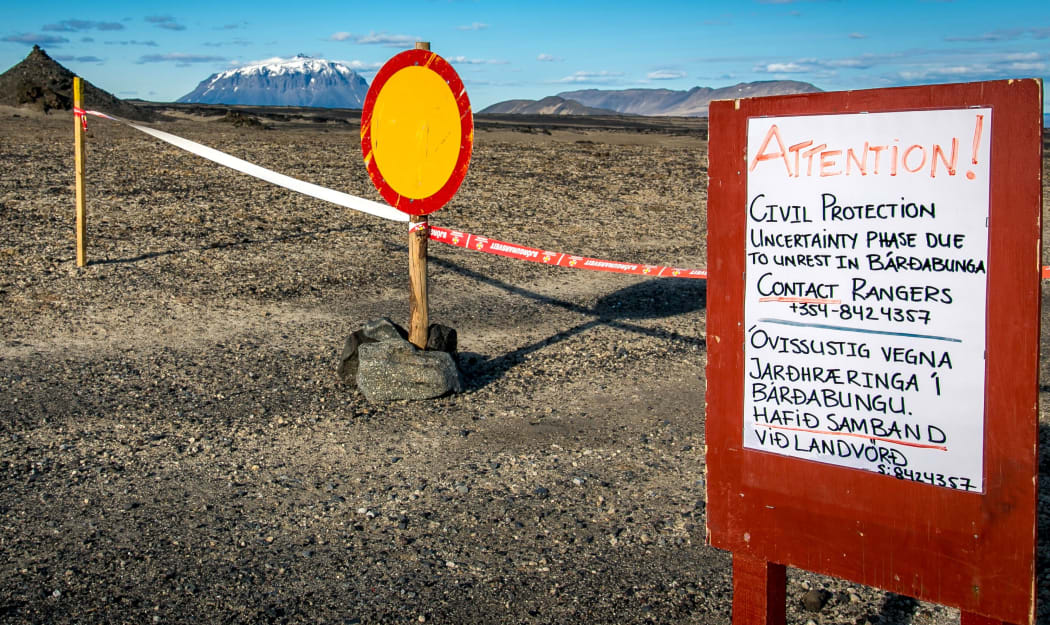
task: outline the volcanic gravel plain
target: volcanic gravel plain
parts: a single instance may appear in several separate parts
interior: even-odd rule
[[[301,196],[210,163],[120,124],[91,118],[87,142],[88,266],[74,266],[73,117],[3,108],[0,124],[0,623],[610,623],[730,623],[731,556],[705,545],[705,281],[651,278],[552,268],[430,243],[430,318],[458,330],[464,392],[435,400],[373,404],[336,378],[343,340],[366,321],[385,316],[405,325],[408,314],[406,227]],[[431,223],[534,247],[632,263],[706,268],[707,121],[616,118],[479,118],[471,168],[458,194]],[[297,178],[378,200],[362,162],[355,115],[168,107],[157,127]],[[958,622],[958,611],[812,573],[788,570],[788,622],[808,625],[937,624]],[[1040,396],[1039,623],[1050,623],[1050,347],[1044,325]]]

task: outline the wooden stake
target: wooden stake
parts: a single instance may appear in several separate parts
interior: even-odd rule
[[[960,625],[1006,625],[1003,621],[986,617],[970,612],[964,610],[960,612]]]
[[[425,349],[428,337],[429,320],[428,301],[427,247],[429,236],[428,221],[426,216],[411,216],[410,221],[413,227],[409,235],[409,266],[410,300],[409,341],[419,349]],[[429,42],[416,42],[415,48],[430,51]],[[421,227],[415,226],[422,223]]]
[[[786,618],[786,566],[768,562],[750,555],[733,552],[733,596],[732,621],[734,625],[784,625]]]
[[[87,264],[86,249],[86,218],[84,178],[85,140],[82,124],[82,117],[74,114],[75,138],[75,185],[76,219],[75,229],[76,247],[76,267],[83,267]],[[83,109],[82,88],[82,82],[80,77],[74,77],[73,88],[73,104],[76,109]]]
[[[426,216],[411,216],[410,221],[411,225],[422,224],[419,228],[413,230],[409,236],[410,315],[409,330],[409,341],[419,349],[424,349],[427,343],[429,323],[428,302],[427,248],[428,240],[428,222]]]

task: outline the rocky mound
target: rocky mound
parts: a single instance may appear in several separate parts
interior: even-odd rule
[[[52,110],[72,111],[73,95],[72,91],[75,74],[54,60],[40,46],[36,46],[24,60],[0,75],[0,105],[32,108],[46,113]],[[83,95],[85,108],[96,109],[121,117],[141,121],[153,121],[157,116],[150,111],[138,108],[83,80]]]
[[[479,114],[523,114],[564,115],[618,115],[616,111],[585,106],[576,101],[556,96],[549,96],[538,101],[524,99],[503,101],[479,111]]]

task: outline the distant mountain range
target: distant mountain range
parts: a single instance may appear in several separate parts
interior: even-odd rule
[[[272,106],[292,106],[326,108],[362,108],[369,85],[358,73],[341,63],[299,55],[291,59],[274,59],[217,73],[204,80],[191,92],[179,98],[177,102],[217,104]]]
[[[538,101],[528,100],[513,100],[497,103],[482,110],[478,113],[513,114],[626,114],[652,116],[706,116],[709,103],[714,100],[744,98],[818,92],[823,91],[810,83],[795,81],[759,81],[715,89],[706,87],[697,87],[687,90],[648,89],[605,90],[591,89],[563,92]],[[552,111],[552,103],[557,103],[558,111]]]
[[[540,100],[517,99],[504,101],[490,106],[479,112],[489,114],[538,114],[561,115],[603,115],[616,114],[616,112],[608,109],[588,107],[575,100],[570,100],[557,96],[549,96]]]

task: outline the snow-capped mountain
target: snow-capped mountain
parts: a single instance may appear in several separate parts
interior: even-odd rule
[[[176,100],[182,102],[220,104],[295,106],[329,108],[362,108],[368,89],[368,84],[358,73],[342,63],[299,55],[290,59],[275,58],[215,74],[200,83],[195,90]]]

